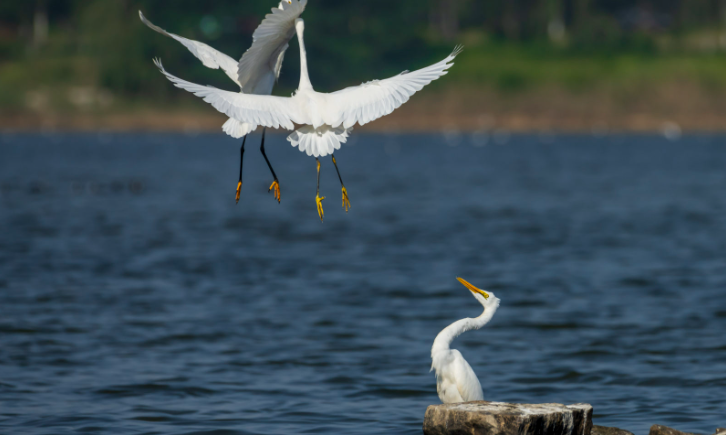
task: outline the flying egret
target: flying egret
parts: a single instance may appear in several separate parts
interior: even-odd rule
[[[303,39],[304,21],[298,17],[295,21],[300,50],[301,72],[298,90],[290,97],[251,95],[226,91],[185,81],[167,72],[158,59],[153,60],[158,68],[174,85],[202,98],[219,111],[237,120],[267,127],[295,130],[287,139],[295,147],[316,158],[318,182],[316,200],[319,217],[323,221],[322,199],[319,194],[320,165],[319,158],[330,154],[337,169],[334,151],[340,149],[341,143],[345,143],[354,124],[362,125],[389,114],[406,102],[415,93],[434,80],[446,74],[461,49],[457,46],[452,53],[440,62],[416,71],[403,73],[384,80],[376,80],[331,93],[321,93],[314,90],[309,78],[306,52]],[[347,192],[341,178],[343,205],[347,212],[349,205]],[[303,126],[296,130],[295,123]]]
[[[270,95],[276,81],[279,77],[283,60],[289,41],[295,34],[295,21],[303,12],[306,6],[307,0],[283,0],[277,8],[273,8],[271,13],[266,16],[253,34],[253,43],[238,62],[229,56],[214,49],[206,44],[169,33],[152,23],[139,11],[140,20],[153,30],[176,40],[183,45],[206,66],[212,69],[222,69],[240,88],[240,93],[260,95]],[[257,125],[230,117],[222,128],[224,132],[236,139],[244,137],[240,150],[240,171],[236,194],[236,203],[240,199],[242,180],[242,167],[247,134],[255,130]],[[272,174],[274,180],[268,191],[272,191],[275,198],[280,202],[280,188],[278,179],[265,152],[265,129],[262,131],[261,152]]]
[[[450,348],[451,342],[462,333],[471,330],[479,329],[489,322],[499,306],[500,300],[493,293],[484,291],[474,286],[461,278],[456,278],[471,291],[474,296],[484,307],[484,311],[479,317],[461,319],[444,328],[437,336],[434,341],[431,352],[432,362],[431,370],[435,370],[438,396],[443,403],[453,403],[483,400],[482,388],[476,375],[470,366],[458,350]]]

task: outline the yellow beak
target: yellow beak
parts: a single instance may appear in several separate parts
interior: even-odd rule
[[[474,286],[462,278],[458,277],[457,276],[457,280],[461,283],[468,289],[472,292],[481,294],[485,299],[489,299],[489,294],[482,290]]]

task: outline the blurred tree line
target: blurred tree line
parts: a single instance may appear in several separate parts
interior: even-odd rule
[[[722,53],[726,48],[726,0],[368,0],[357,2],[342,2],[338,0],[310,0],[304,16],[308,25],[306,35],[313,82],[319,90],[328,90],[418,67],[444,56],[457,43],[466,44],[468,56],[492,46],[511,45],[534,48],[540,55],[578,53],[601,55],[617,52],[651,54],[669,50],[697,50]],[[138,19],[137,11],[141,9],[151,21],[170,32],[205,42],[237,59],[251,43],[251,34],[276,0],[250,0],[24,0],[0,2],[0,79],[6,91],[0,90],[0,105],[11,103],[21,97],[14,90],[27,88],[29,82],[50,86],[69,83],[88,84],[130,97],[170,99],[179,93],[168,87],[149,61],[159,55],[171,72],[190,80],[235,89],[224,75],[208,71],[179,44],[148,29]],[[293,40],[284,65],[279,94],[296,88],[298,76],[297,42]]]

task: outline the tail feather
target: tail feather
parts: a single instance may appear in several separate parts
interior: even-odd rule
[[[311,126],[304,126],[290,134],[287,139],[293,147],[298,147],[301,152],[305,152],[308,156],[323,157],[333,153],[341,148],[341,144],[347,142],[348,135],[352,131],[352,127],[347,129],[341,126],[336,128],[328,126],[322,126],[316,129]]]
[[[255,130],[258,126],[253,124],[244,123],[230,117],[226,123],[222,126],[222,130],[227,134],[235,139],[239,139]]]

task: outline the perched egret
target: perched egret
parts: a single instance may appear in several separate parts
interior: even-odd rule
[[[484,311],[479,317],[461,319],[444,328],[437,336],[434,341],[431,352],[432,362],[431,370],[435,370],[438,396],[443,403],[453,403],[483,400],[482,388],[476,375],[470,366],[458,350],[450,348],[451,342],[457,337],[464,332],[481,328],[490,321],[499,306],[500,300],[493,293],[484,291],[474,286],[461,278],[456,278],[471,291],[474,296],[484,307]]]
[[[320,165],[319,158],[330,154],[340,177],[334,154],[347,139],[349,132],[356,123],[362,125],[389,114],[406,102],[415,93],[434,80],[446,74],[461,50],[458,46],[452,53],[440,62],[416,71],[403,73],[384,80],[376,80],[332,93],[321,93],[314,90],[309,78],[306,52],[303,39],[304,21],[298,17],[295,25],[299,42],[301,61],[301,72],[298,90],[290,97],[251,95],[226,91],[185,81],[167,72],[157,58],[155,62],[163,74],[178,87],[186,90],[202,98],[219,111],[240,121],[272,128],[283,128],[295,131],[286,138],[296,148],[316,158],[318,182],[316,200],[319,217],[323,219],[322,199],[319,194]],[[343,206],[347,210],[350,205],[346,189],[341,179]],[[295,124],[303,125],[296,130]]]
[[[153,30],[177,40],[206,66],[212,69],[222,69],[240,88],[243,94],[270,95],[280,72],[285,52],[289,41],[295,34],[295,21],[304,11],[307,0],[283,0],[278,7],[272,9],[272,13],[267,15],[253,34],[253,43],[238,62],[229,56],[214,49],[206,44],[169,33],[152,23],[139,11],[140,20]],[[222,127],[224,132],[236,139],[244,137],[240,150],[240,171],[236,194],[236,203],[240,199],[242,180],[242,169],[246,138],[247,134],[255,130],[258,125],[231,117]],[[280,203],[281,199],[279,181],[265,152],[265,130],[264,128],[260,150],[272,174],[274,180],[269,189]]]

